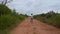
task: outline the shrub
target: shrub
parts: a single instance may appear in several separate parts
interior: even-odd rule
[[[11,12],[11,8],[10,10],[7,6],[0,4],[0,15],[10,14]]]
[[[17,13],[16,13],[15,9],[14,11],[10,11],[12,10],[7,7],[7,6],[0,4],[0,34],[7,34],[9,30],[13,28],[19,24],[20,22],[21,24],[21,20],[22,21],[28,16],[26,15],[20,15]]]
[[[2,15],[0,18],[0,30],[8,29],[9,28],[15,25],[19,22],[21,21],[16,17],[9,15]]]
[[[54,24],[55,26],[60,28],[60,15],[56,15],[54,18],[55,23]]]
[[[34,18],[39,20],[50,25],[52,25],[56,27],[60,28],[60,14],[59,13],[49,12],[45,14],[43,14],[35,15]],[[49,18],[46,18],[47,17]]]

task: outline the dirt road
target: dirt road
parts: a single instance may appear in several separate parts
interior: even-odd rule
[[[37,20],[33,19],[33,22],[30,22],[30,18],[25,19],[21,24],[20,24],[15,28],[12,30],[11,29],[11,34],[60,34],[60,30],[59,29],[49,25],[43,23]]]

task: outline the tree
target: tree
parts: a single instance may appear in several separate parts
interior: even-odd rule
[[[5,5],[8,3],[9,3],[13,0],[3,0],[1,3]]]
[[[13,13],[10,11],[12,10],[7,7],[7,6],[0,4],[0,15],[3,15]]]
[[[52,10],[53,11],[49,11],[48,14],[54,14],[56,13]]]
[[[47,14],[47,18],[51,18],[54,14],[55,16],[55,12],[52,10],[53,11],[49,11]]]

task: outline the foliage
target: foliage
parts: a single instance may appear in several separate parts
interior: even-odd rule
[[[13,11],[10,9],[8,7],[2,4],[0,4],[0,34],[6,34],[8,32],[8,30],[11,30],[13,28],[16,27],[19,23],[21,23],[27,16],[22,14],[21,15],[17,13],[17,14],[15,10]],[[7,31],[6,30],[7,30]],[[4,33],[3,33],[4,32]]]
[[[19,18],[15,17],[16,16],[6,15],[2,15],[0,18],[0,28],[1,26],[0,30],[8,29],[8,28],[12,27],[13,24],[13,26],[16,25],[17,21],[19,23],[20,22]]]
[[[52,11],[49,12],[45,14],[43,14],[35,15],[34,18],[39,20],[50,25],[52,25],[56,27],[60,28],[60,14],[58,13],[56,13]]]
[[[12,13],[11,12],[11,11],[7,6],[0,4],[0,16],[3,15]]]
[[[56,27],[59,27],[60,29],[60,14],[59,14],[55,16],[54,19],[55,23],[54,23]]]

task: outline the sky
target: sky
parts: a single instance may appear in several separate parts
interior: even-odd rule
[[[16,9],[16,12],[21,13],[19,14],[23,13],[21,14],[26,14],[30,15],[32,12],[35,16],[37,14],[46,13],[50,11],[50,10],[54,10],[56,13],[58,11],[60,14],[60,0],[13,0],[12,2],[7,4],[7,6],[11,8],[12,9]]]

